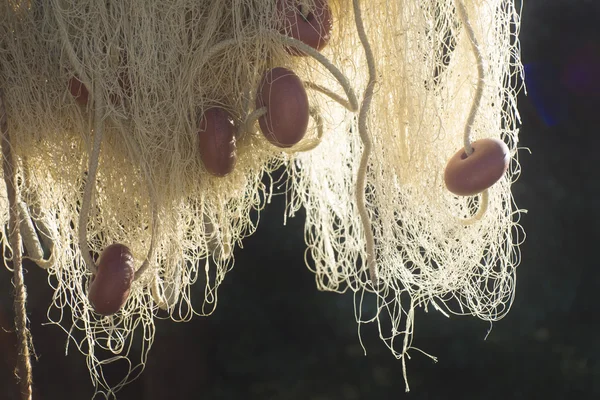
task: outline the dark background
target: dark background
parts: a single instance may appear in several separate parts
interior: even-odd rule
[[[352,296],[317,292],[313,274],[303,265],[303,220],[301,215],[282,227],[283,199],[277,198],[263,214],[258,232],[244,242],[244,249],[236,252],[236,267],[227,276],[219,294],[219,304],[214,315],[182,324],[158,320],[156,340],[143,376],[119,393],[119,399],[276,399],[288,400],[367,399],[600,399],[600,306],[600,268],[597,252],[598,247],[600,176],[598,147],[600,140],[600,1],[527,0],[523,8],[521,37],[523,62],[528,68],[529,97],[519,96],[522,120],[521,145],[532,150],[519,153],[523,172],[513,191],[518,206],[530,211],[521,218],[527,235],[518,272],[516,299],[509,315],[495,325],[489,337],[484,341],[489,325],[473,318],[455,317],[448,319],[435,312],[417,312],[414,345],[438,357],[438,364],[415,352],[407,367],[412,392],[405,394],[401,366],[378,339],[375,326],[366,325],[361,333],[369,354],[364,357],[357,335]],[[29,291],[29,313],[37,357],[33,372],[39,399],[89,399],[93,391],[84,358],[72,348],[68,357],[64,357],[65,335],[57,326],[42,326],[51,294],[43,270],[27,265],[26,281]],[[0,330],[0,400],[14,399],[11,370],[13,337]],[[0,324],[8,329],[12,325],[10,273],[2,268],[0,272]],[[124,372],[111,370],[118,378]]]

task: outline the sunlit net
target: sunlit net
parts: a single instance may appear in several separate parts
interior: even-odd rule
[[[274,0],[134,0],[109,2],[52,0],[24,1],[0,1],[0,87],[4,88],[13,149],[17,155],[21,198],[52,258],[46,265],[54,296],[47,316],[65,329],[86,359],[98,395],[111,396],[142,371],[154,336],[154,317],[166,311],[176,322],[211,313],[217,305],[217,288],[234,264],[233,248],[256,229],[258,212],[273,189],[262,184],[262,177],[283,166],[287,172],[287,216],[305,207],[306,263],[315,273],[319,290],[355,292],[357,322],[378,322],[382,339],[403,362],[411,349],[415,309],[432,307],[444,313],[467,314],[492,322],[504,316],[512,304],[522,231],[510,187],[519,175],[516,97],[521,71],[518,42],[519,12],[511,0],[466,0],[465,13],[477,39],[485,73],[482,83],[478,81],[477,60],[455,0],[362,0],[362,17],[375,63],[376,84],[366,122],[372,145],[367,171],[358,171],[363,149],[356,113],[315,89],[316,84],[347,100],[347,93],[327,68],[313,57],[295,57],[285,50],[284,39],[273,30],[281,21]],[[289,67],[305,81],[313,113],[305,139],[290,149],[276,148],[263,137],[252,120],[237,136],[238,160],[234,171],[226,177],[213,177],[204,170],[197,153],[197,116],[211,106],[224,107],[241,127],[254,110],[257,87],[264,71],[275,66]],[[478,85],[484,92],[473,123],[472,139],[499,138],[507,144],[512,158],[509,171],[483,195],[462,198],[449,193],[444,184],[444,169],[449,158],[464,145],[465,126]],[[87,267],[77,239],[83,228],[93,257],[115,241],[131,248],[138,267],[146,259],[153,236],[154,245],[147,270],[134,281],[127,303],[115,316],[96,315],[86,295],[92,274]],[[330,1],[334,23],[331,41],[321,53],[345,76],[360,103],[370,77],[350,0]],[[79,225],[94,136],[102,130],[102,142],[86,226]],[[120,382],[106,382],[101,368],[109,362],[128,362],[131,372]],[[76,76],[90,91],[88,103],[81,105],[69,92],[69,80]],[[367,241],[360,213],[366,211],[371,225],[375,276],[367,264]],[[365,210],[357,202],[357,177],[366,172]],[[191,299],[191,284],[204,286],[204,298]],[[376,310],[362,307],[370,296],[376,300]],[[0,217],[6,226],[8,205],[0,207]],[[140,359],[132,359],[132,345],[140,349]],[[10,255],[7,231],[2,242]],[[302,1],[310,10],[315,1]]]

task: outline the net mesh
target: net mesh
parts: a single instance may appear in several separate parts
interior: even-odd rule
[[[233,248],[256,229],[259,213],[274,187],[261,184],[262,176],[284,166],[288,171],[286,216],[292,216],[303,206],[306,210],[306,264],[315,272],[319,290],[355,293],[357,322],[378,321],[381,338],[403,362],[411,347],[415,308],[432,306],[444,313],[467,314],[495,322],[508,312],[512,301],[522,233],[510,186],[519,175],[516,96],[521,72],[518,43],[519,13],[512,0],[475,0],[465,3],[465,14],[476,38],[485,74],[480,82],[476,55],[454,0],[363,0],[362,20],[373,54],[377,80],[366,122],[372,146],[367,170],[359,169],[364,147],[354,107],[342,104],[350,91],[362,99],[369,80],[367,60],[357,30],[352,0],[329,1],[335,24],[329,45],[321,52],[330,63],[328,67],[314,57],[292,57],[275,28],[284,24],[275,0],[174,1],[134,0],[115,2],[48,0],[24,1],[0,1],[0,86],[5,89],[8,119],[19,164],[20,190],[42,241],[53,245],[48,281],[56,291],[48,313],[50,320],[62,326],[86,358],[98,394],[108,397],[141,373],[154,335],[153,322],[162,308],[175,320],[189,320],[194,314],[209,315],[217,304],[217,288],[234,264]],[[253,119],[256,91],[264,70],[278,66],[290,67],[306,83],[312,115],[305,140],[288,150],[273,147],[260,133]],[[510,170],[483,195],[458,198],[447,191],[442,177],[448,159],[464,145],[465,126],[478,87],[484,92],[472,125],[472,139],[500,138],[510,147]],[[147,269],[134,281],[129,298],[120,312],[107,318],[94,313],[86,294],[92,275],[77,240],[82,228],[93,258],[114,241],[129,246],[139,266],[153,244]],[[197,152],[198,116],[214,105],[228,110],[238,127],[236,168],[229,176],[216,178],[205,172]],[[113,362],[129,362],[131,372],[120,382],[107,382],[102,373],[103,365]],[[92,158],[98,158],[98,173],[91,176],[93,191],[89,204],[83,197]],[[87,101],[77,100],[68,89],[74,77],[90,91]],[[366,176],[365,209],[357,201],[357,176]],[[367,212],[375,250],[367,255],[369,236],[359,215]],[[204,298],[192,305],[190,285],[204,285]],[[331,70],[338,69],[351,85],[344,89]],[[101,133],[101,153],[94,154],[92,140]],[[86,226],[79,226],[81,209],[88,205]],[[130,357],[133,345],[141,347],[140,360]],[[369,297],[376,300],[376,310],[363,306]],[[8,220],[7,206],[0,209],[3,224]],[[366,260],[373,258],[376,280]],[[314,8],[314,0],[303,0],[301,5]],[[6,231],[2,242],[10,255]]]

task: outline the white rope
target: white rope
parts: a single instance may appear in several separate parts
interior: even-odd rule
[[[484,60],[473,27],[470,22],[467,11],[462,0],[456,0],[456,7],[460,18],[464,26],[472,48],[472,50],[476,58],[478,76],[478,80],[475,94],[474,95],[471,108],[466,122],[464,134],[464,146],[467,156],[472,154],[473,150],[472,145],[472,134],[473,124],[482,99],[485,82]]]
[[[359,0],[353,0],[353,5],[356,25],[360,40],[363,46],[367,62],[369,79],[363,97],[363,101],[359,111],[358,126],[359,132],[363,146],[363,150],[357,177],[356,190],[356,200],[357,206],[364,232],[366,245],[367,265],[372,283],[375,287],[378,282],[378,273],[376,267],[376,261],[375,246],[370,219],[366,205],[366,197],[365,193],[366,189],[367,171],[369,160],[372,149],[372,144],[367,125],[367,120],[373,94],[376,82],[376,72],[374,59],[363,24],[360,7]]]

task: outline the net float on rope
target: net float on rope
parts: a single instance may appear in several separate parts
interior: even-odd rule
[[[210,108],[204,112],[199,122],[198,137],[200,157],[205,168],[210,174],[221,177],[226,175],[233,171],[237,158],[236,141],[235,134],[236,130],[232,118],[228,112],[221,108]]]
[[[121,244],[115,243],[105,248],[101,255],[98,263],[97,272],[90,285],[88,294],[88,298],[94,309],[97,313],[106,316],[114,314],[120,310],[127,300],[135,274],[134,267],[134,258],[129,248]]]
[[[309,105],[307,93],[300,79],[294,72],[282,67],[276,67],[266,72],[261,81],[258,91],[256,102],[256,109],[266,107],[266,113],[259,118],[260,129],[267,140],[276,146],[284,148],[293,146],[302,140],[307,130],[309,118]]]
[[[477,194],[489,188],[499,180],[507,170],[509,164],[510,156],[508,147],[502,140],[490,138],[484,138],[476,141],[472,143],[473,152],[468,157],[464,149],[459,150],[448,162],[445,171],[444,178],[447,189],[454,194],[461,196],[469,196]]]
[[[284,25],[279,29],[280,33],[291,36],[293,38],[301,41],[319,51],[323,49],[328,43],[331,37],[331,32],[333,24],[331,9],[328,4],[327,0],[315,0],[313,9],[308,10],[308,14],[303,10],[299,0],[278,0],[277,5],[277,10],[284,15]],[[303,56],[306,54],[292,47],[287,49],[292,55]]]

